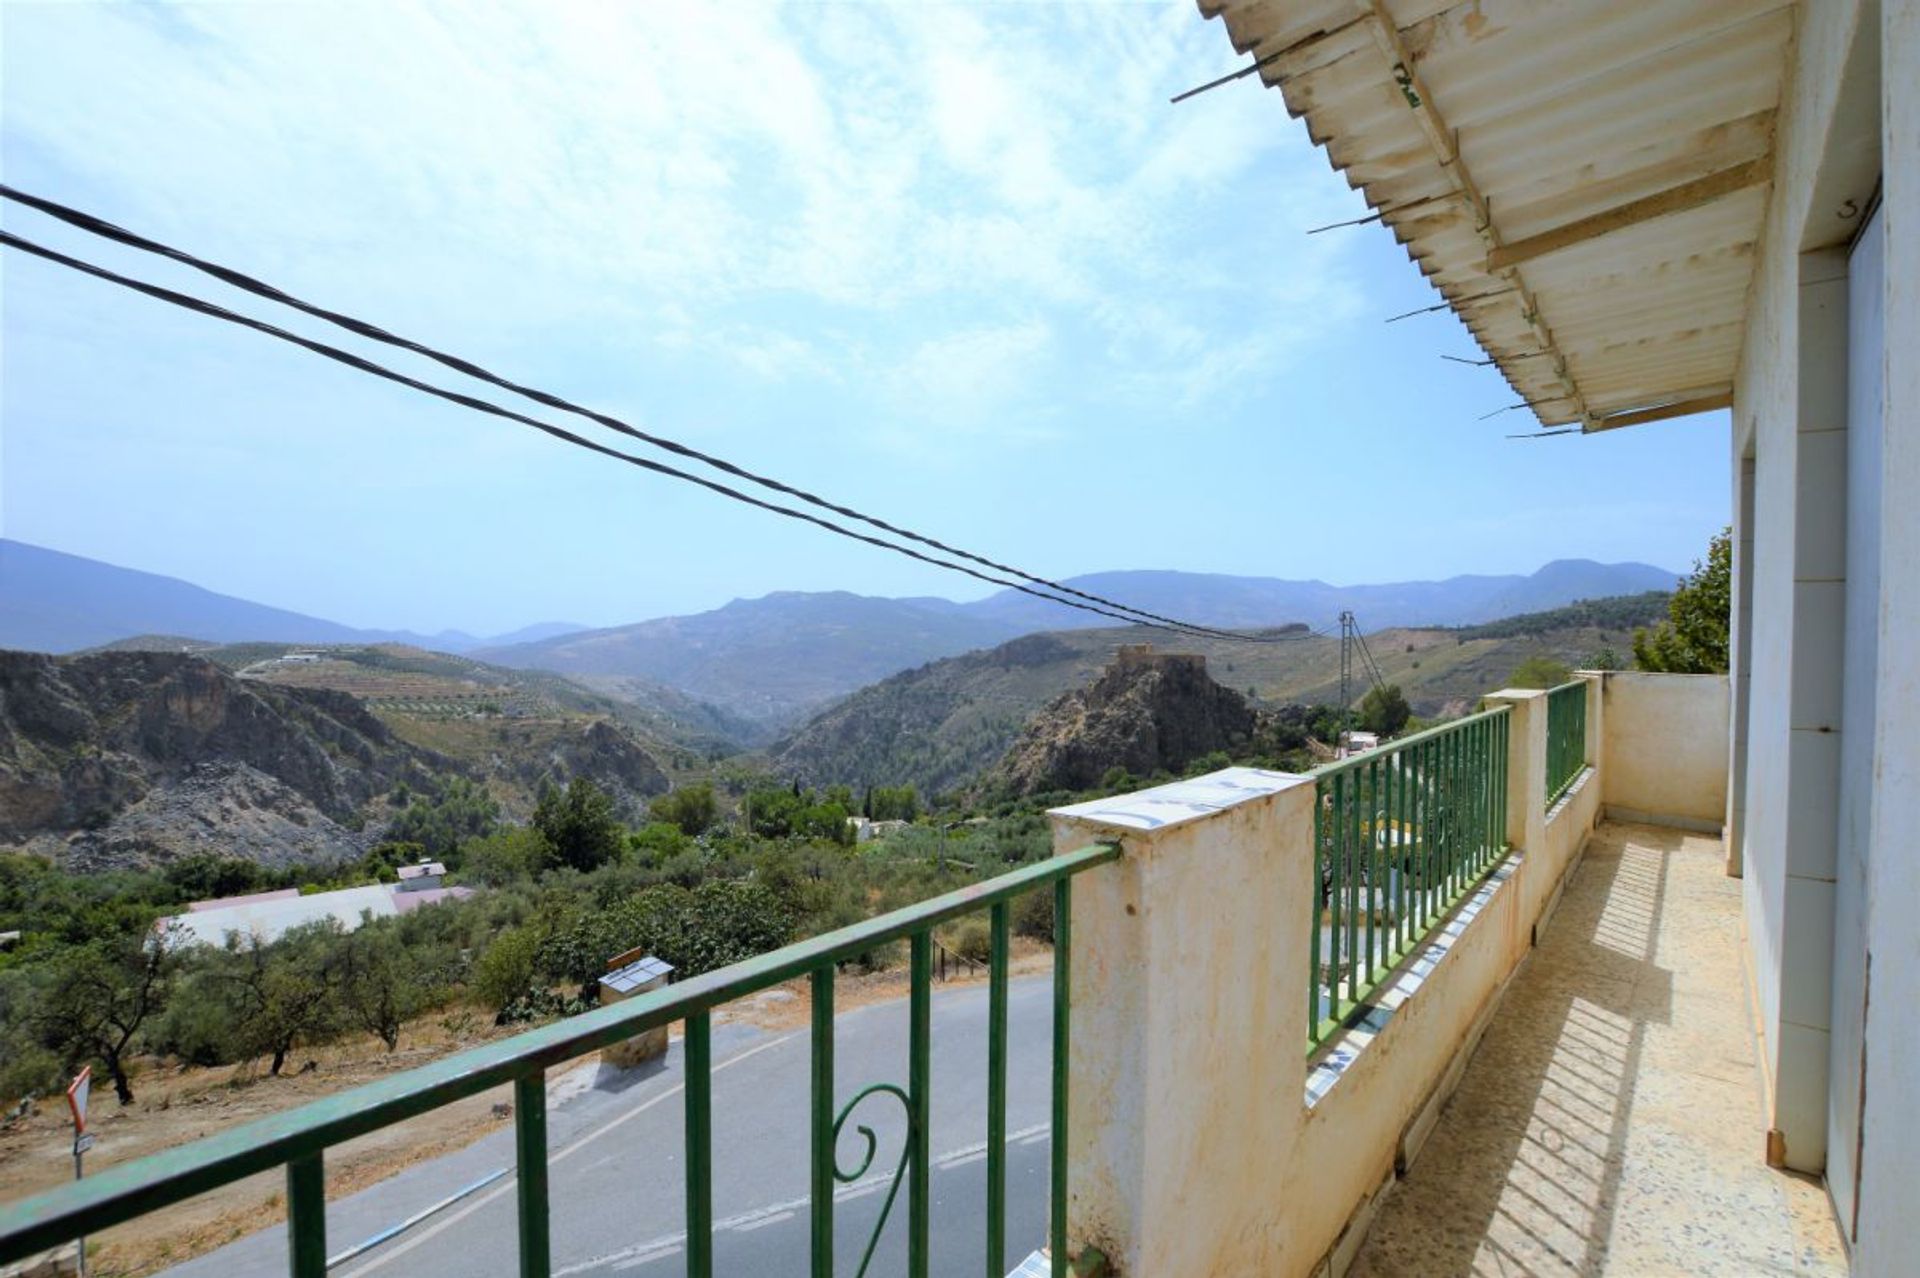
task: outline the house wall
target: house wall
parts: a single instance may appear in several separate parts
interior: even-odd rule
[[[1728,789],[1729,680],[1724,675],[1673,675],[1621,671],[1601,675],[1603,713],[1606,719],[1603,800],[1609,811],[1622,819],[1665,821],[1718,832],[1724,820]]]
[[[1863,5],[1856,0],[1825,0],[1799,8],[1797,37],[1776,137],[1775,179],[1749,307],[1735,406],[1730,472],[1739,477],[1744,454],[1753,453],[1753,509],[1737,509],[1736,550],[1752,556],[1737,575],[1752,582],[1750,647],[1736,655],[1735,679],[1748,687],[1745,807],[1739,825],[1746,925],[1762,1038],[1773,1159],[1815,1173],[1825,1166],[1835,833],[1837,828],[1844,559],[1846,240],[1851,233],[1826,160]]]
[[[1851,1164],[1836,1167],[1835,1189],[1858,1274],[1905,1272],[1920,1246],[1920,1098],[1911,1083],[1920,1052],[1920,934],[1911,923],[1920,892],[1920,642],[1920,523],[1906,498],[1920,482],[1920,222],[1920,0],[1823,0],[1800,5],[1787,94],[1782,107],[1766,237],[1759,250],[1735,401],[1732,473],[1752,454],[1754,507],[1739,510],[1735,541],[1742,581],[1751,580],[1751,623],[1736,648],[1736,685],[1748,687],[1744,788],[1738,820],[1746,926],[1763,1046],[1773,1155],[1791,1167],[1819,1173],[1834,1159],[1857,1160],[1857,1197],[1849,1211]],[[1879,187],[1885,271],[1849,279],[1849,249]],[[1849,347],[1850,286],[1878,289],[1881,330],[1872,350]],[[1878,362],[1879,430],[1850,430],[1873,406],[1848,403],[1849,368],[1858,401],[1861,361]],[[1879,507],[1850,510],[1848,472],[1878,479]],[[1835,893],[1849,872],[1848,904],[1836,934]],[[1844,827],[1851,855],[1837,856]],[[1829,1123],[1843,1146],[1828,1149]]]
[[[1920,333],[1920,0],[1881,0],[1881,142],[1886,248],[1883,377],[1882,503],[1876,685],[1879,717],[1874,729],[1872,823],[1875,838],[1869,882],[1868,955],[1859,1201],[1854,1248],[1856,1273],[1871,1274],[1909,1272],[1920,1244],[1920,1099],[1913,1084],[1920,1048],[1920,933],[1912,917],[1920,895],[1920,641],[1920,524],[1907,497],[1920,490]]]

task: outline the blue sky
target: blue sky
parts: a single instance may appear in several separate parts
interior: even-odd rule
[[[1379,227],[1303,233],[1367,211],[1270,91],[1249,79],[1172,107],[1169,96],[1242,63],[1188,0],[1161,4],[961,5],[13,4],[0,7],[0,159],[7,182],[82,207],[528,381],[963,546],[1049,576],[1145,566],[1357,582],[1519,570],[1570,555],[1685,568],[1727,517],[1725,414],[1544,443],[1504,438],[1532,425],[1524,411],[1477,420],[1514,399],[1497,374],[1440,360],[1479,353],[1450,314],[1381,322],[1438,299]],[[11,253],[1,256],[0,533],[359,625],[498,631],[543,619],[615,624],[786,588],[974,597],[985,587],[829,537],[331,365],[293,349]],[[8,205],[8,230],[333,340],[335,333]]]

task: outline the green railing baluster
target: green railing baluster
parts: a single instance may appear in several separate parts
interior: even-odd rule
[[[1049,1235],[1052,1278],[1071,1278],[1067,1245],[1068,1190],[1068,1121],[1071,987],[1070,974],[1071,948],[1071,881],[1063,877],[1054,883],[1055,898],[1052,1063],[1051,1164]]]
[[[1432,813],[1427,803],[1427,786],[1433,772],[1427,765],[1427,744],[1413,749],[1413,821],[1421,833],[1415,854],[1415,870],[1419,876],[1413,898],[1413,932],[1427,934],[1427,886],[1432,876],[1432,865],[1428,865],[1434,853],[1434,836],[1432,832]]]
[[[1336,1019],[1340,1014],[1340,987],[1345,974],[1343,916],[1345,902],[1344,803],[1345,773],[1334,775],[1328,817],[1331,834],[1328,845],[1328,853],[1331,863],[1329,950],[1327,980],[1329,994],[1327,1016]]]
[[[986,1272],[989,1278],[1006,1278],[1005,1216],[1007,1115],[1009,906],[1004,902],[993,905],[990,912],[987,1134],[987,1243]]]
[[[1490,764],[1491,756],[1490,742],[1491,724],[1483,719],[1476,728],[1476,756],[1475,769],[1478,782],[1478,806],[1477,839],[1479,847],[1479,867],[1486,869],[1492,862],[1490,831],[1491,798],[1493,776]]]
[[[1351,773],[1347,788],[1345,808],[1342,815],[1343,847],[1348,888],[1347,912],[1348,932],[1345,952],[1348,962],[1347,980],[1343,1007],[1350,1007],[1358,1001],[1361,978],[1360,932],[1361,880],[1359,856],[1359,836],[1360,778],[1358,773]]]
[[[1461,807],[1463,764],[1463,734],[1457,732],[1448,736],[1448,758],[1450,871],[1447,898],[1449,908],[1457,896],[1464,869],[1462,820]]]
[[[1547,697],[1547,739],[1546,801],[1550,806],[1566,793],[1585,766],[1585,727],[1588,687],[1584,680],[1576,680],[1549,691]]]
[[[1326,843],[1327,825],[1324,814],[1323,787],[1317,782],[1314,803],[1314,838],[1313,847],[1314,881],[1311,896],[1311,921],[1309,930],[1310,962],[1307,986],[1308,1008],[1308,1037],[1310,1046],[1320,1041],[1323,1016],[1320,991],[1322,981],[1321,950],[1321,932],[1326,911],[1324,896],[1329,879]]]
[[[543,1071],[516,1078],[514,1088],[516,1147],[516,1172],[519,1236],[520,1273],[523,1278],[548,1278],[551,1264],[549,1225],[548,1163],[545,1079]]]
[[[1487,866],[1486,813],[1490,778],[1486,767],[1487,755],[1484,738],[1485,720],[1477,723],[1474,735],[1471,766],[1473,785],[1474,823],[1474,877]]]
[[[1509,845],[1510,832],[1507,826],[1507,797],[1510,780],[1510,740],[1511,714],[1503,714],[1499,717],[1500,733],[1499,761],[1501,802],[1500,811],[1500,844],[1503,850]]]
[[[834,965],[830,962],[814,970],[810,978],[812,1009],[810,1041],[811,1053],[811,1163],[810,1193],[811,1271],[814,1278],[833,1278],[833,1209],[835,1144],[834,1133]]]
[[[1377,753],[1365,767],[1366,795],[1364,808],[1356,813],[1356,819],[1363,822],[1362,850],[1366,867],[1367,909],[1366,913],[1367,983],[1370,987],[1377,979],[1379,962],[1378,929],[1379,894],[1377,844],[1374,827],[1379,783]]]
[[[909,1278],[927,1278],[930,1263],[929,1242],[930,1202],[930,1061],[931,1057],[930,998],[932,967],[931,934],[923,931],[912,935],[910,955],[910,1021],[909,1076],[911,1160],[910,1164],[908,1266]]]
[[[702,1011],[686,1016],[684,1037],[687,1272],[690,1278],[713,1278],[713,1220],[711,1198],[711,1032],[709,1013]]]
[[[1314,888],[1308,949],[1308,1047],[1317,1049],[1433,931],[1502,856],[1506,846],[1505,807],[1509,713],[1498,707],[1314,769]]]
[[[1403,754],[1399,760],[1398,794],[1401,877],[1403,882],[1401,945],[1403,950],[1411,946],[1415,936],[1414,910],[1415,906],[1417,839],[1415,833],[1415,776],[1411,769],[1411,760]]]
[[[317,1151],[291,1159],[286,1166],[288,1211],[289,1271],[292,1278],[325,1278],[327,1267],[324,1170],[322,1153]]]

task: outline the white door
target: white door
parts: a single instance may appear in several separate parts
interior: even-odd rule
[[[1845,636],[1836,879],[1827,1177],[1842,1229],[1853,1240],[1857,1196],[1866,973],[1866,888],[1873,845],[1871,806],[1876,707],[1877,620],[1880,591],[1879,532],[1881,515],[1883,422],[1882,407],[1884,218],[1876,211],[1856,242],[1849,264],[1849,364]]]

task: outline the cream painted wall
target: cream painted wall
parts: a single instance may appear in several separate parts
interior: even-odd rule
[[[1725,675],[1676,675],[1621,671],[1602,675],[1604,725],[1603,800],[1620,815],[1671,818],[1718,828],[1724,819],[1728,786],[1729,681]]]
[[[1313,781],[1243,768],[1053,812],[1055,847],[1067,851],[1097,839],[1119,840],[1123,859],[1075,879],[1071,978],[1074,1015],[1068,1148],[1071,1162],[1069,1227],[1073,1249],[1098,1246],[1124,1275],[1195,1278],[1224,1274],[1303,1275],[1358,1238],[1365,1222],[1341,1238],[1356,1210],[1393,1172],[1417,1118],[1442,1101],[1507,980],[1532,947],[1536,923],[1552,906],[1600,812],[1603,769],[1591,770],[1549,814],[1544,811],[1545,695],[1514,691],[1488,700],[1511,705],[1509,785],[1526,809],[1511,830],[1531,831],[1535,846],[1519,848],[1509,873],[1429,974],[1316,1105],[1306,1103],[1307,954],[1315,859]]]

